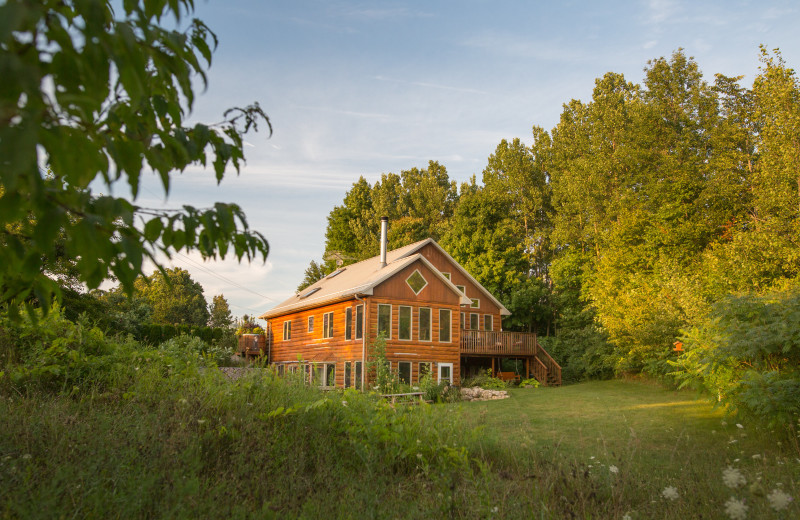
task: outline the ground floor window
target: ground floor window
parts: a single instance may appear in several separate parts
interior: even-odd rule
[[[344,388],[348,388],[352,386],[352,371],[351,369],[352,365],[350,361],[346,361],[344,365]]]
[[[484,330],[491,331],[493,330],[493,317],[494,316],[486,314],[488,315],[484,315]]]
[[[362,361],[355,361],[355,368],[354,372],[355,378],[355,388],[360,390],[362,387]]]
[[[335,363],[325,364],[325,377],[324,381],[323,386],[328,387],[336,387],[336,367]]]
[[[412,363],[408,361],[399,361],[398,364],[398,378],[400,382],[404,384],[410,385],[412,381]]]
[[[438,363],[438,383],[446,382],[451,384],[453,380],[453,363]]]
[[[418,381],[422,379],[425,376],[432,376],[432,362],[419,362],[418,371]]]
[[[325,387],[335,387],[335,377],[336,367],[335,363],[313,363],[308,365],[309,383],[316,386]]]

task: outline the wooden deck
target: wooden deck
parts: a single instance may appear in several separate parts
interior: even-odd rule
[[[494,357],[507,358],[524,358],[530,374],[544,385],[556,386],[561,384],[561,367],[538,343],[536,334],[530,333],[466,330],[461,330],[460,352],[462,356]]]

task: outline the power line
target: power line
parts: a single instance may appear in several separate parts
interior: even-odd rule
[[[274,301],[272,298],[268,297],[238,283],[233,281],[228,278],[217,273],[187,256],[177,251],[175,253],[204,271],[209,274],[229,284],[272,302]]]

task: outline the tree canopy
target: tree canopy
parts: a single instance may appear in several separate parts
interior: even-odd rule
[[[240,259],[267,258],[268,243],[262,234],[249,228],[245,215],[237,205],[218,203],[209,209],[187,206],[171,211],[157,211],[139,206],[125,198],[97,193],[95,189],[125,183],[136,200],[143,175],[151,171],[158,175],[165,195],[169,193],[171,175],[193,164],[212,167],[219,183],[230,167],[238,172],[243,158],[243,134],[269,121],[258,104],[228,110],[216,124],[185,124],[194,104],[197,85],[204,86],[217,37],[201,20],[191,18],[194,0],[78,1],[47,0],[39,2],[9,0],[0,5],[0,77],[15,79],[0,82],[0,303],[29,302],[34,296],[46,311],[59,287],[49,272],[62,256],[71,260],[78,281],[92,289],[113,276],[130,293],[146,258],[157,261],[155,253],[197,249],[204,257],[226,256],[230,251]]]
[[[325,251],[340,251],[356,260],[377,254],[379,216],[390,215],[390,246],[396,247],[431,236],[514,313],[503,321],[504,328],[549,334],[548,347],[575,378],[645,370],[662,375],[672,371],[673,343],[691,327],[723,312],[719,306],[739,301],[740,295],[789,291],[800,282],[800,81],[778,52],[761,48],[761,70],[749,88],[739,78],[717,74],[707,81],[696,61],[681,50],[648,62],[640,85],[611,71],[596,80],[591,99],[566,101],[557,126],[547,131],[535,125],[529,147],[517,138],[502,140],[487,160],[481,182],[463,183],[458,193],[442,173],[444,166],[431,162],[427,171],[416,170],[384,175],[372,186],[362,177],[329,216]]]

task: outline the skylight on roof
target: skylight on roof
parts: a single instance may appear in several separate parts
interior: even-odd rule
[[[321,289],[319,288],[321,287],[316,287],[301,295],[301,299],[304,298],[306,298],[312,295]]]
[[[328,278],[329,279],[334,277],[341,273],[345,270],[345,268],[341,268],[329,274],[326,278]]]

